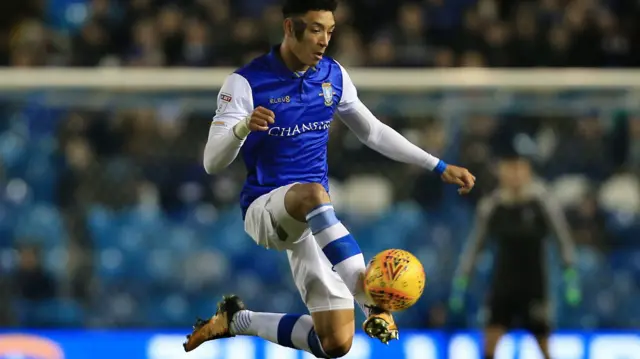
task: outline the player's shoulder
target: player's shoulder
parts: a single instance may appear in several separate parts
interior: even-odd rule
[[[324,56],[320,62],[320,66],[323,68],[342,73],[346,72],[346,70],[337,60],[332,57],[328,56]]]
[[[549,195],[551,191],[550,187],[545,182],[541,180],[536,178],[531,184],[528,188],[528,192],[532,197],[537,198],[543,198]]]
[[[536,181],[530,186],[529,191],[530,195],[536,203],[545,207],[556,205],[558,202],[555,197],[553,190],[548,184],[542,181]]]
[[[518,198],[514,197],[513,193],[505,189],[498,188],[485,197],[484,200],[492,205],[506,204],[510,204],[515,201],[519,201],[523,198],[526,200],[536,202],[544,200],[550,196],[550,188],[541,180],[536,179],[526,187]]]
[[[249,81],[254,78],[264,76],[270,73],[270,69],[268,57],[268,52],[253,59],[249,62],[243,66],[235,70],[234,73],[239,75],[243,77]]]
[[[338,68],[342,67],[336,59],[330,56],[326,55],[324,55],[320,61],[319,65],[322,66],[329,66],[338,67]]]
[[[477,211],[483,213],[487,214],[493,211],[497,206],[503,202],[503,198],[502,194],[500,190],[495,190],[490,192],[484,196],[480,198],[480,199],[477,205]]]
[[[343,77],[346,72],[346,70],[338,61],[333,58],[325,55],[317,66],[317,68],[319,71],[319,76],[323,81],[330,80],[337,81],[339,78],[341,82]]]

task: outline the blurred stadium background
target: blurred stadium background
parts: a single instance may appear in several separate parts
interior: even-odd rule
[[[240,161],[220,176],[208,177],[201,168],[201,154],[222,76],[281,39],[279,6],[274,0],[27,0],[2,4],[0,42],[0,139],[0,325],[5,328],[189,328],[194,317],[211,313],[221,293],[240,293],[254,310],[304,312],[283,254],[259,249],[244,233],[237,201],[244,171]],[[640,65],[640,2],[629,0],[448,0],[392,1],[343,0],[336,16],[339,26],[331,47],[332,55],[351,70],[364,102],[384,121],[430,152],[471,169],[479,179],[471,199],[461,199],[431,174],[386,160],[363,146],[338,121],[333,124],[329,149],[333,191],[342,216],[359,241],[367,257],[387,247],[402,247],[415,253],[425,265],[430,282],[420,303],[397,319],[403,328],[457,330],[476,328],[481,323],[484,288],[491,272],[491,251],[480,261],[465,315],[451,315],[447,309],[450,282],[464,241],[472,225],[475,202],[495,187],[494,158],[507,145],[533,158],[538,173],[564,205],[579,249],[578,268],[582,276],[584,299],[578,309],[556,302],[558,328],[586,330],[634,329],[640,325],[640,219],[640,91],[640,74],[633,71],[612,74],[596,68],[631,68]],[[193,67],[212,77],[196,79],[198,89],[183,88],[172,82],[160,84],[165,68]],[[141,80],[131,76],[130,87],[156,81],[153,88],[118,88],[126,74],[105,72],[104,68],[155,69]],[[537,67],[590,67],[584,72],[526,74]],[[551,247],[550,273],[559,273],[559,263]],[[396,77],[399,68],[412,68],[414,76]],[[84,88],[61,86],[65,82],[93,84]],[[484,74],[482,68],[517,68]],[[63,72],[62,67],[82,67],[84,72]],[[555,292],[561,290],[559,280],[551,281]],[[544,86],[527,88],[531,79]],[[464,88],[469,81],[481,86]],[[373,76],[365,68],[378,70]]]

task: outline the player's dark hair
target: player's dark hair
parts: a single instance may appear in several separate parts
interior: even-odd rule
[[[285,0],[282,9],[283,17],[286,18],[296,16],[302,16],[310,11],[326,11],[335,12],[337,8],[338,4],[337,0]]]

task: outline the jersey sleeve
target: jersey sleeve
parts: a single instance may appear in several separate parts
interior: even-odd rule
[[[238,138],[235,134],[233,128],[253,111],[253,99],[250,85],[246,79],[238,74],[231,74],[225,81],[218,95],[216,114],[213,119],[209,132],[208,140],[204,150],[203,163],[205,169],[207,173],[212,174],[225,168],[236,158],[245,139]]]
[[[361,142],[376,151],[393,160],[419,166],[432,171],[439,171],[440,168],[444,169],[447,165],[438,166],[441,161],[436,157],[426,152],[408,140],[396,131],[376,118],[366,106],[359,99],[355,86],[345,69],[339,64],[342,72],[343,84],[343,91],[336,113],[342,121],[356,136]]]
[[[228,76],[218,94],[216,111],[212,124],[212,128],[230,129],[237,123],[251,114],[253,110],[253,100],[252,91],[249,83],[245,77],[235,73]]]
[[[354,107],[359,101],[357,91],[355,86],[346,70],[342,65],[338,64],[341,70],[343,82],[342,87],[342,95],[337,109],[339,113],[346,113],[355,111]]]
[[[537,193],[537,197],[542,209],[546,221],[549,228],[553,233],[560,246],[560,251],[563,262],[565,266],[571,266],[574,264],[575,248],[575,244],[571,234],[571,230],[562,207],[553,197],[551,193],[542,187]]]
[[[473,270],[478,256],[482,251],[485,245],[489,232],[489,225],[498,201],[498,197],[495,193],[487,197],[484,197],[478,204],[476,209],[474,225],[460,259],[456,274],[468,278]]]

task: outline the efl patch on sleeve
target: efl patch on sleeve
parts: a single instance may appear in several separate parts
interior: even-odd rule
[[[218,101],[218,107],[216,111],[217,113],[221,113],[225,111],[228,104],[232,101],[232,97],[230,94],[226,93],[220,93]]]

